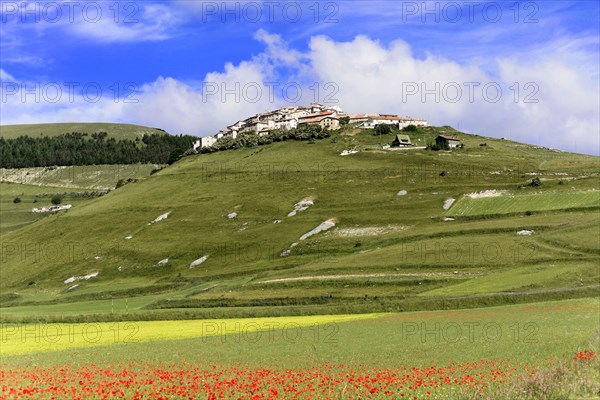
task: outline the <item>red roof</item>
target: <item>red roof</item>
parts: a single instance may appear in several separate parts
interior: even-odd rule
[[[300,121],[298,122],[303,123],[310,123],[321,122],[322,120],[329,119],[333,119],[338,120],[338,118],[337,117],[329,116],[321,116],[319,117],[309,118],[303,119]]]
[[[455,136],[445,135],[439,135],[439,137],[440,137],[447,140],[456,141],[460,141],[460,139],[459,138]]]

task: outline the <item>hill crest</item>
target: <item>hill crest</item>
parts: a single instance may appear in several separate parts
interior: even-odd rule
[[[100,132],[106,132],[108,136],[117,139],[127,139],[134,140],[137,138],[141,138],[146,134],[170,134],[162,129],[133,124],[96,122],[90,123],[82,122],[76,123],[54,123],[32,124],[4,125],[0,126],[0,137],[6,139],[10,139],[26,135],[31,137],[56,136],[73,132],[77,132],[90,134]]]

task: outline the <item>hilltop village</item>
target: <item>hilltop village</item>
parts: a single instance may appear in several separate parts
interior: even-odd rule
[[[287,130],[297,128],[300,124],[317,125],[324,129],[337,130],[345,123],[354,124],[355,128],[372,129],[379,124],[396,126],[401,129],[410,125],[421,126],[427,126],[427,120],[409,117],[402,117],[395,114],[347,114],[338,106],[329,106],[313,103],[308,106],[290,106],[267,112],[257,114],[246,119],[237,122],[229,126],[212,136],[203,137],[194,144],[194,149],[209,147],[216,143],[218,139],[229,137],[235,139],[239,133],[255,133],[259,136],[264,136],[275,130]]]

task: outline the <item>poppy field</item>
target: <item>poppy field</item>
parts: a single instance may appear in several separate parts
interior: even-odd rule
[[[481,360],[476,362],[451,364],[443,367],[430,366],[425,368],[405,367],[375,369],[371,366],[356,366],[321,364],[309,369],[275,369],[255,367],[199,365],[184,363],[169,365],[116,365],[112,367],[104,367],[91,364],[74,368],[69,367],[53,368],[25,368],[3,371],[2,398],[11,399],[68,398],[135,399],[193,399],[197,398],[218,399],[274,399],[281,398],[300,399],[367,398],[458,398],[486,396],[490,397],[506,383],[522,377],[529,377],[535,373],[530,366],[505,360]]]
[[[239,320],[222,333],[178,339],[143,339],[149,326],[140,325],[140,340],[127,342],[52,350],[27,352],[27,342],[19,352],[12,346],[11,354],[2,347],[0,399],[331,399],[477,399],[596,398],[599,390],[598,329],[599,304],[597,299],[580,299],[466,310],[417,312],[371,316],[363,319],[343,320],[325,319],[313,325],[276,324],[275,317],[268,323],[269,329],[249,331],[246,327],[257,322]],[[167,321],[180,329],[194,321]]]

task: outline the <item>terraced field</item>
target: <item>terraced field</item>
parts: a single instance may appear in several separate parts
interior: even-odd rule
[[[583,191],[585,192],[577,191],[549,192],[545,193],[529,194],[505,194],[493,197],[486,197],[474,198],[466,196],[457,201],[447,213],[450,216],[471,216],[518,213],[557,210],[563,210],[585,208],[591,208],[596,209],[600,208],[600,191],[596,190]]]

